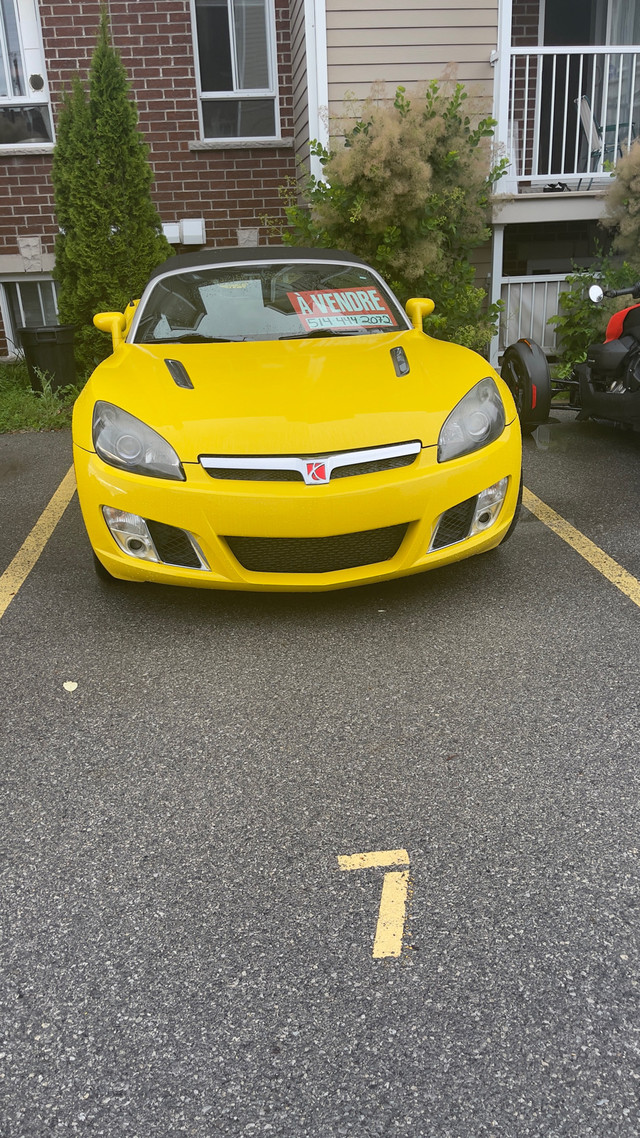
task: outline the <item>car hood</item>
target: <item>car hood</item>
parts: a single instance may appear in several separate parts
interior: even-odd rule
[[[489,374],[495,377],[505,402],[508,422],[517,414],[507,388],[483,358],[466,349],[430,338],[419,331],[407,331],[396,334],[224,344],[156,345],[124,344],[97,368],[82,395],[74,423],[77,444],[91,450],[91,412],[97,399],[115,404],[154,428],[172,445],[183,462],[196,462],[200,454],[318,454],[418,440],[425,446],[436,445],[442,424],[453,407],[473,385]],[[164,361],[177,359],[184,367],[194,387],[178,387]],[[405,377],[397,376],[390,350],[402,346],[411,369]]]

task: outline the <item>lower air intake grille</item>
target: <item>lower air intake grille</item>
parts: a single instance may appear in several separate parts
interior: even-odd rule
[[[441,516],[437,529],[431,544],[431,549],[437,549],[454,544],[465,539],[468,535],[472,522],[477,500],[475,496],[458,504],[447,511]]]
[[[254,572],[277,573],[327,573],[390,560],[397,552],[407,531],[408,522],[394,526],[322,538],[261,538],[226,536],[225,540],[236,558],[245,569]]]
[[[186,533],[181,529],[159,522],[146,519],[148,528],[151,535],[159,557],[165,563],[194,568],[201,568],[201,563]]]

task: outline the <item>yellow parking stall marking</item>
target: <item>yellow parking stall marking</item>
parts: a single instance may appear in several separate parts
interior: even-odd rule
[[[378,920],[372,954],[375,959],[401,956],[405,920],[409,878],[409,871],[387,872],[384,877]]]
[[[405,849],[392,850],[363,853],[346,856],[338,856],[339,867],[343,870],[355,870],[367,868],[376,868],[394,865],[409,865],[409,855]]]
[[[72,498],[76,488],[73,465],[64,477],[34,526],[18,551],[0,578],[0,620],[36,563]]]
[[[577,552],[602,575],[614,585],[640,608],[640,581],[621,566],[594,543],[542,501],[525,487],[523,491],[523,503],[526,508]]]
[[[409,870],[387,872],[384,876],[379,912],[372,954],[375,959],[401,956],[409,883]],[[339,868],[346,871],[401,865],[409,866],[409,856],[406,849],[397,849],[363,853],[338,857]]]

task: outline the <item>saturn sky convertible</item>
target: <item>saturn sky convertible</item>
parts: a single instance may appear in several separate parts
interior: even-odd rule
[[[376,271],[351,254],[327,250],[262,247],[216,250],[172,257],[153,273],[141,297],[124,312],[100,313],[93,322],[112,337],[113,354],[98,366],[77,401],[73,421],[74,456],[80,503],[98,574],[104,579],[244,590],[324,590],[374,582],[431,569],[497,547],[514,528],[521,491],[521,430],[510,390],[479,354],[423,334],[423,318],[434,308],[430,299],[411,299],[404,310]]]

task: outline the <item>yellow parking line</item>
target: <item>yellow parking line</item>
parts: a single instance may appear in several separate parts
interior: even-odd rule
[[[76,488],[73,465],[65,476],[22,545],[0,578],[0,620],[37,561],[55,528],[72,498]]]
[[[378,920],[372,954],[373,958],[397,957],[401,956],[409,879],[409,870],[396,872],[387,872],[384,877]]]
[[[599,572],[640,608],[640,581],[621,566],[601,549],[525,487],[523,491],[523,504],[544,524],[559,536]]]
[[[392,850],[379,851],[349,855],[338,855],[338,861],[340,869],[348,871],[376,867],[384,867],[394,865],[410,865],[407,849]]]

